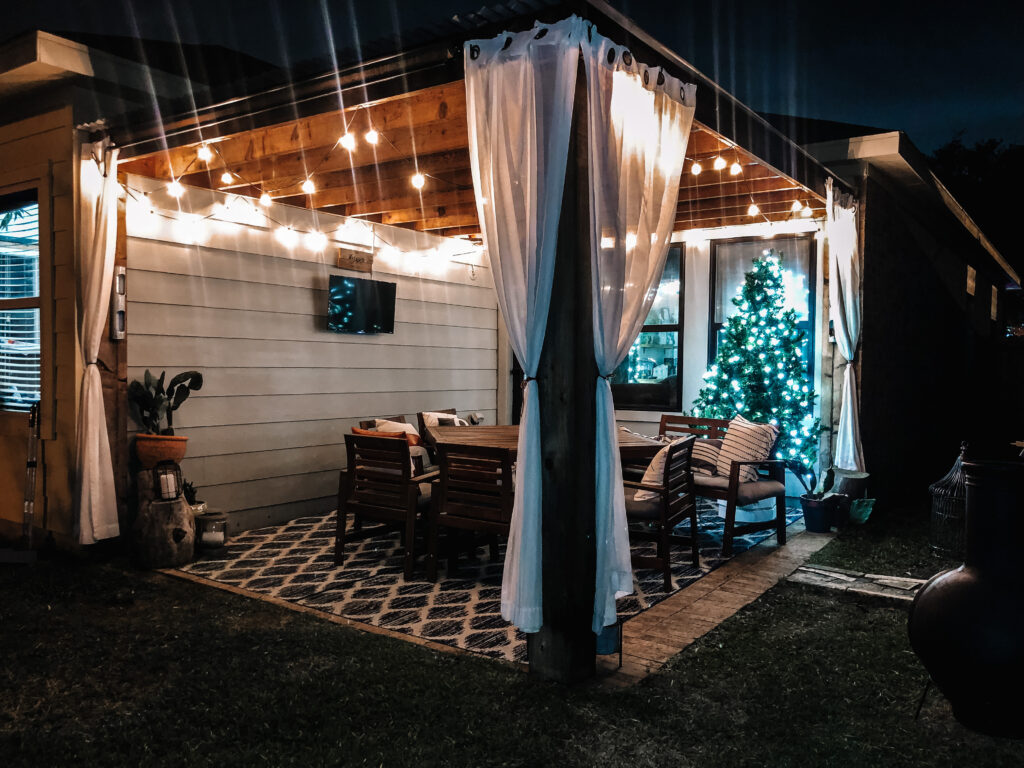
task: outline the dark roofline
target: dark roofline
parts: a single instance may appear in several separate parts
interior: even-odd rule
[[[112,131],[126,158],[215,137],[334,110],[342,98],[346,104],[362,103],[463,79],[462,45],[467,40],[530,28],[535,20],[554,22],[574,13],[595,23],[600,33],[629,48],[642,62],[661,67],[684,82],[697,83],[698,92],[695,118],[778,171],[824,197],[826,178],[831,177],[844,189],[843,182],[810,156],[806,151],[759,115],[603,0],[515,0],[452,20],[447,35],[439,25],[439,38],[422,46],[347,66],[295,83],[287,83],[259,93],[237,97],[137,129],[130,128],[127,120]]]

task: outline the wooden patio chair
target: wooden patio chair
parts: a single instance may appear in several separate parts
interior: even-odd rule
[[[385,530],[397,527],[402,531],[404,551],[404,575],[407,580],[412,576],[415,558],[415,526],[418,513],[426,511],[429,507],[432,480],[438,476],[436,471],[418,475],[413,474],[408,443],[402,439],[354,435],[345,435],[347,467],[340,477],[335,550],[335,564],[342,564],[346,537],[346,525],[348,514],[352,513],[360,523],[364,518],[380,522],[380,526],[361,530],[357,538],[367,538]]]
[[[416,475],[424,474],[435,469],[429,452],[425,446],[416,446],[410,450],[412,460]],[[362,420],[358,422],[359,428],[366,430],[373,430],[377,429],[376,423],[377,419]],[[402,415],[386,417],[378,417],[385,420],[405,424],[412,424]],[[422,421],[419,429],[422,437]]]
[[[440,527],[484,533],[491,535],[492,559],[497,555],[497,535],[508,536],[514,503],[514,484],[510,451],[503,448],[454,445],[439,443],[437,447],[439,474],[438,480],[434,482],[428,529],[428,554],[427,563],[428,577],[432,582],[437,579],[438,535]],[[448,556],[448,572],[452,571],[454,562],[459,553],[453,543]]]
[[[691,548],[694,567],[699,567],[698,520],[690,463],[695,437],[668,446],[662,479],[656,484],[625,480],[627,517],[630,521],[643,523],[647,527],[630,531],[630,537],[656,541],[657,545],[657,556],[633,556],[632,561],[634,567],[661,569],[663,574],[665,591],[672,590],[670,548],[672,544],[688,544]],[[690,536],[675,535],[674,530],[686,518],[690,524]],[[648,491],[657,494],[657,498],[650,500],[635,500],[637,491]]]
[[[734,537],[775,528],[780,546],[786,542],[785,461],[770,458],[762,461],[731,462],[729,477],[694,473],[694,487],[696,495],[727,502],[724,526],[722,555],[727,557],[732,555]],[[721,441],[725,437],[730,422],[726,419],[703,418],[664,414],[661,421],[662,434],[677,435],[691,434],[703,439]],[[772,520],[736,524],[736,507],[755,503],[767,499],[775,499],[776,513]],[[743,482],[740,478],[741,469],[747,466],[753,467],[758,474],[757,480]],[[777,440],[767,456],[775,456]]]
[[[429,453],[432,463],[437,464],[436,439],[426,425],[424,417],[424,412],[418,412],[417,415],[418,428],[424,445]],[[448,408],[446,409],[439,409],[431,412],[438,413],[451,414],[454,420],[458,411],[454,408]]]

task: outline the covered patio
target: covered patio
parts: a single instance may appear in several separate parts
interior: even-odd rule
[[[128,270],[128,344],[113,346],[108,386],[121,392],[108,409],[116,476],[127,476],[130,434],[123,388],[146,370],[199,368],[208,382],[174,423],[191,440],[183,468],[211,506],[228,512],[232,540],[224,557],[200,561],[184,570],[192,575],[401,633],[530,664],[540,675],[563,680],[581,679],[594,671],[595,453],[594,415],[600,395],[592,342],[586,86],[581,63],[575,101],[543,348],[534,349],[526,377],[539,403],[539,449],[535,493],[543,550],[543,625],[527,646],[498,613],[503,565],[474,554],[466,578],[449,576],[436,587],[396,575],[396,539],[365,539],[340,568],[328,561],[345,433],[364,420],[454,408],[460,417],[478,414],[491,425],[519,422],[511,347],[523,343],[512,336],[494,258],[483,251],[482,198],[473,181],[472,110],[468,107],[463,45],[506,31],[519,34],[578,14],[638,62],[694,88],[696,95],[670,219],[664,249],[698,232],[748,227],[764,236],[812,231],[825,217],[827,171],[798,146],[603,2],[553,4],[471,18],[428,43],[318,77],[150,123],[126,123],[111,130],[120,150],[118,177],[126,192],[116,262]],[[378,274],[398,284],[395,337],[327,337],[321,326],[329,276]],[[702,540],[700,569],[673,551],[674,590],[664,590],[658,571],[638,570],[636,595],[618,600],[620,621],[669,602],[669,595],[723,562],[713,534]],[[821,403],[825,451],[832,447],[831,353],[824,344],[818,374],[827,369],[828,398]],[[702,536],[717,526],[718,509],[704,501],[699,511]],[[673,645],[648,636],[647,656],[634,655],[637,666]],[[828,309],[821,274],[811,300]],[[771,532],[738,543],[737,551],[760,544]],[[448,610],[466,592],[469,611]],[[635,425],[628,414],[618,413],[619,423]]]

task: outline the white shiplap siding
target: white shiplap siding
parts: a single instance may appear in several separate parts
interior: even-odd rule
[[[480,410],[491,424],[496,423],[497,309],[489,273],[478,253],[434,262],[421,270],[415,255],[399,265],[376,263],[373,277],[397,283],[395,333],[369,336],[337,334],[326,331],[327,288],[330,274],[348,274],[330,266],[331,254],[318,256],[299,246],[290,251],[276,242],[268,228],[207,222],[210,231],[202,244],[184,244],[175,225],[130,199],[128,207],[128,379],[140,378],[144,370],[202,370],[206,383],[175,416],[175,430],[190,437],[182,473],[200,488],[200,496],[212,506],[230,512],[233,529],[332,510],[344,456],[344,435],[361,419],[399,414],[412,418],[417,411],[456,407],[462,415]],[[452,241],[380,226],[386,240],[402,250],[422,252],[438,244],[451,250]],[[225,196],[205,190],[188,190],[182,209],[200,212]],[[313,229],[310,212],[276,206],[275,213],[297,229]],[[128,186],[152,190],[151,201],[159,206],[159,189],[147,180],[131,177]],[[320,214],[315,226],[329,232],[345,220]]]

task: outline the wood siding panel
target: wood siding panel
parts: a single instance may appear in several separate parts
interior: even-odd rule
[[[413,422],[416,411],[456,407],[461,415],[480,410],[488,423],[496,423],[497,309],[489,272],[479,261],[434,263],[434,273],[426,277],[391,266],[375,265],[374,277],[397,283],[395,333],[369,336],[330,333],[325,326],[329,276],[340,272],[309,252],[288,253],[263,228],[219,224],[205,247],[173,242],[175,230],[161,216],[157,228],[147,231],[128,202],[128,379],[140,378],[146,368],[170,374],[194,368],[204,372],[205,384],[176,414],[175,428],[190,439],[182,473],[199,487],[202,500],[229,513],[233,530],[333,509],[339,469],[344,466],[344,436],[363,419],[401,414]],[[320,214],[320,228],[329,232],[335,218]],[[419,268],[422,261],[411,256],[401,264]]]

